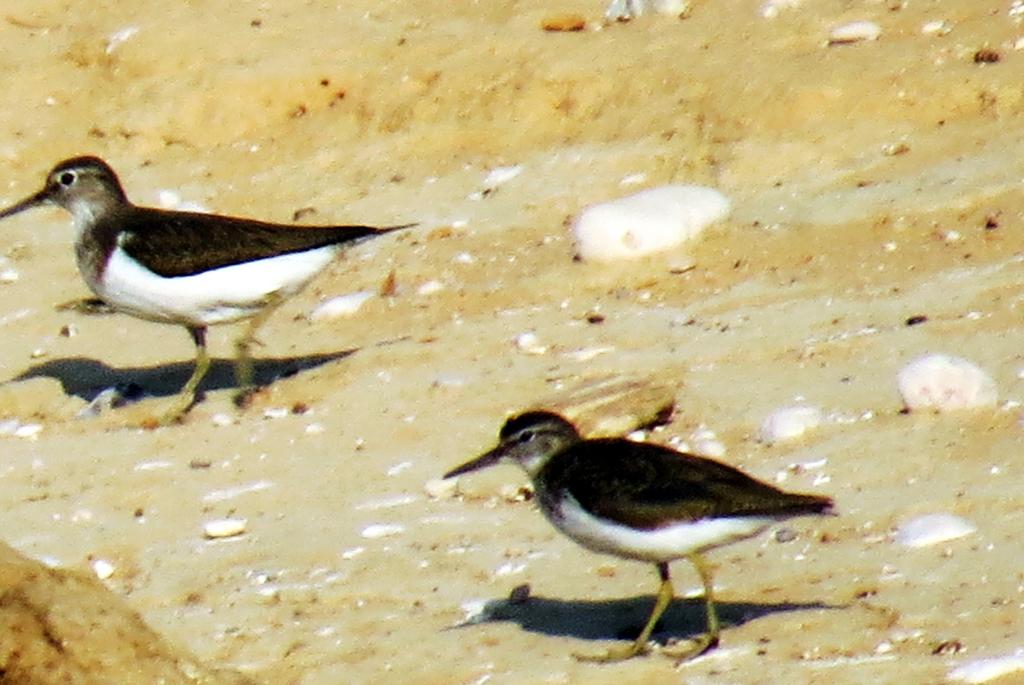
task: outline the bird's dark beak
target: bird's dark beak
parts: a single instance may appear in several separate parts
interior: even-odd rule
[[[38,192],[5,209],[0,210],[0,219],[6,218],[32,208],[40,206],[49,203],[51,199],[51,195],[48,189],[44,188]]]
[[[510,446],[503,444],[447,472],[443,477],[445,479],[453,477],[469,472],[485,468],[497,464],[501,459],[507,455],[510,450]]]

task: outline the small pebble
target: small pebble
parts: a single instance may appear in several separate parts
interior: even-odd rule
[[[204,524],[203,529],[205,537],[209,539],[220,539],[238,536],[242,534],[246,531],[247,523],[247,519],[235,518],[225,518],[208,521]]]
[[[765,418],[760,427],[760,436],[762,441],[768,444],[799,438],[809,431],[819,426],[823,418],[821,410],[815,407],[805,406],[793,406],[780,408],[775,410]]]
[[[264,410],[263,417],[267,419],[280,419],[289,416],[291,412],[285,407],[269,407]]]
[[[523,171],[523,165],[516,165],[514,166],[507,166],[494,168],[488,173],[483,182],[484,189],[492,190],[516,177]]]
[[[370,291],[359,291],[331,298],[320,303],[309,313],[309,320],[315,322],[351,316],[358,312],[365,302],[374,297],[374,293]]]
[[[907,408],[913,410],[928,408],[941,412],[970,409],[995,405],[997,401],[997,388],[994,380],[980,368],[966,359],[943,354],[929,354],[917,358],[909,363],[898,373],[897,384],[899,392]]]
[[[769,19],[773,19],[777,17],[781,11],[796,8],[801,4],[802,0],[766,0],[760,9],[760,13],[763,18]]]
[[[95,559],[91,565],[93,570],[98,579],[103,580],[109,579],[115,573],[115,568],[113,564],[106,560],[102,559]]]
[[[232,416],[225,413],[216,413],[211,416],[211,422],[218,427],[224,427],[234,424],[235,420]]]
[[[904,546],[915,548],[928,546],[970,535],[976,531],[976,527],[966,519],[947,513],[939,513],[920,516],[910,520],[900,526],[896,534],[896,541]]]
[[[881,36],[881,29],[879,25],[874,22],[868,21],[856,21],[835,27],[831,30],[828,40],[828,45],[844,45],[867,41],[875,41]]]
[[[730,201],[722,194],[712,188],[690,185],[671,185],[646,190],[615,200],[589,206],[577,216],[572,226],[577,255],[581,260],[604,262],[633,259],[670,249],[696,237],[709,225],[726,217],[730,210]]]
[[[551,32],[574,32],[583,31],[586,27],[586,20],[584,16],[574,13],[565,13],[561,14],[551,15],[541,19],[541,27],[544,31]]]
[[[515,345],[519,350],[530,354],[541,355],[547,352],[547,346],[540,344],[539,338],[534,332],[524,332],[515,337]]]
[[[416,291],[417,294],[423,296],[434,294],[444,289],[445,287],[443,282],[436,280],[429,280],[419,286]]]
[[[948,34],[953,30],[945,20],[933,20],[922,25],[921,32],[926,35],[932,35],[943,36]]]
[[[369,539],[375,539],[397,535],[404,532],[405,528],[397,524],[372,524],[363,529],[361,533],[362,537]]]

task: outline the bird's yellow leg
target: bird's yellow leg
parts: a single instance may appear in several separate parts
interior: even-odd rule
[[[682,652],[665,653],[666,655],[676,660],[677,664],[696,658],[717,646],[719,642],[720,625],[714,601],[713,583],[711,569],[703,557],[695,553],[688,557],[698,573],[703,584],[707,621],[707,632],[696,640],[689,648]]]
[[[235,342],[236,359],[235,363],[236,391],[233,400],[237,407],[244,408],[248,403],[254,391],[254,364],[250,351],[251,345],[260,343],[256,336],[258,330],[274,312],[284,299],[277,294],[272,294],[268,298],[264,307],[255,316],[251,318],[244,332]]]
[[[175,423],[195,405],[198,395],[198,387],[210,368],[210,360],[206,346],[206,330],[204,326],[200,328],[188,328],[196,346],[196,357],[194,371],[186,383],[176,397],[173,405],[163,416],[159,421],[160,425],[169,425]]]
[[[658,569],[661,581],[655,605],[646,624],[634,642],[627,646],[619,648],[613,648],[601,654],[590,655],[584,654],[574,654],[575,658],[581,661],[605,663],[625,660],[641,654],[645,654],[648,650],[648,642],[655,626],[671,602],[674,596],[674,592],[667,563],[663,562],[658,564]]]

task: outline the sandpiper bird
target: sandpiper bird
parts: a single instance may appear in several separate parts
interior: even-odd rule
[[[105,161],[91,155],[64,160],[50,170],[43,189],[0,212],[1,219],[41,205],[56,205],[72,213],[75,230],[75,252],[79,270],[90,289],[113,308],[143,319],[186,326],[196,346],[196,367],[163,422],[175,421],[196,403],[198,386],[211,365],[206,346],[207,326],[251,319],[248,329],[236,342],[237,403],[242,404],[251,389],[253,366],[249,351],[259,326],[283,300],[296,293],[346,247],[411,225],[382,228],[363,226],[299,227],[225,216],[138,206],[129,201],[115,172]]]
[[[657,445],[636,442],[622,438],[583,439],[573,424],[554,412],[531,411],[509,419],[501,430],[497,447],[447,473],[445,479],[506,461],[517,463],[531,478],[540,510],[557,529],[587,549],[631,559],[655,563],[661,582],[653,612],[633,644],[598,655],[575,655],[579,660],[607,662],[626,659],[646,652],[653,629],[675,595],[669,573],[669,562],[685,557],[693,563],[703,583],[708,630],[689,651],[672,655],[681,661],[699,656],[719,643],[719,623],[714,603],[711,570],[701,556],[705,551],[754,536],[773,523],[797,515],[830,513],[832,499],[821,495],[786,493],[724,464]]]

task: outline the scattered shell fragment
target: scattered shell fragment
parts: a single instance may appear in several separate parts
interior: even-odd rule
[[[397,535],[405,531],[404,526],[396,524],[373,524],[364,528],[361,533],[362,537],[369,539],[375,539]]]
[[[667,250],[697,237],[710,224],[727,216],[730,210],[730,201],[718,191],[707,187],[691,185],[669,185],[646,190],[618,199],[589,206],[578,215],[571,226],[577,254],[582,260],[603,262],[632,259]]]
[[[587,362],[601,355],[616,351],[613,346],[604,345],[600,346],[588,347],[566,352],[562,355],[572,361],[581,362]]]
[[[947,513],[939,513],[919,516],[901,525],[896,533],[896,541],[905,546],[914,548],[928,546],[970,535],[976,531],[976,527],[966,519]]]
[[[237,518],[223,518],[221,519],[216,519],[206,522],[203,527],[205,537],[209,539],[220,539],[238,536],[242,534],[246,531],[247,523],[247,519]]]
[[[819,408],[808,406],[791,406],[777,409],[767,416],[762,423],[760,429],[760,437],[766,443],[770,444],[799,438],[809,431],[819,426],[822,420],[822,413]]]
[[[844,45],[867,41],[875,41],[881,36],[881,28],[877,23],[870,21],[856,21],[834,27],[829,34],[828,45]]]
[[[263,479],[227,488],[213,490],[205,494],[202,498],[203,503],[216,503],[225,501],[236,498],[242,495],[266,490],[272,488],[274,485],[273,481]]]
[[[441,478],[428,480],[424,485],[424,490],[429,497],[436,499],[448,499],[452,498],[456,495],[458,484],[457,479],[452,478],[448,479],[442,479]]]
[[[357,291],[325,300],[316,306],[309,314],[309,319],[314,322],[351,316],[358,312],[365,302],[375,295],[372,291]]]
[[[417,288],[416,293],[422,296],[433,294],[444,289],[444,283],[436,279],[432,279],[423,283]]]
[[[897,382],[899,392],[907,408],[911,410],[931,408],[938,412],[954,411],[995,405],[997,401],[997,388],[994,380],[980,368],[966,359],[944,354],[929,354],[914,359],[898,373]]]
[[[122,44],[128,41],[139,32],[139,26],[128,26],[115,32],[108,37],[105,51],[107,55],[111,54]]]
[[[987,682],[1017,671],[1024,671],[1024,650],[1019,649],[1010,655],[979,659],[962,664],[951,671],[948,675],[949,680],[975,684]]]
[[[763,18],[769,19],[773,19],[777,17],[781,11],[798,7],[803,0],[766,0],[760,9],[760,13]]]
[[[547,346],[541,344],[538,336],[532,332],[525,332],[516,336],[515,340],[515,344],[518,349],[529,354],[541,355],[546,353],[548,349]]]
[[[952,30],[951,26],[944,20],[932,20],[934,21],[929,21],[922,25],[921,30],[922,34],[942,36],[949,34]]]
[[[492,190],[516,177],[524,170],[522,165],[509,166],[497,167],[491,170],[484,179],[483,184],[484,188]]]
[[[641,16],[646,12],[652,10],[657,13],[680,18],[687,18],[692,8],[691,0],[612,0],[606,10],[605,15],[606,20],[612,22],[625,22]]]

